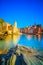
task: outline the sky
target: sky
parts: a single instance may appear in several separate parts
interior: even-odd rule
[[[13,25],[14,25],[15,20],[17,22],[17,26],[18,28],[22,28],[28,26],[36,24],[41,24],[43,27],[43,0],[0,0],[0,18],[4,19],[4,21],[9,23]]]

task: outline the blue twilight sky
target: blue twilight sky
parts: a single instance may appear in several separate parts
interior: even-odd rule
[[[43,0],[0,0],[0,18],[1,18],[10,23],[13,25],[15,20],[16,22],[17,20],[18,27],[23,27],[33,25],[36,23],[37,24],[42,24],[43,27]]]

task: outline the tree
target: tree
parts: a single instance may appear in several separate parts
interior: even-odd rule
[[[3,23],[5,21],[2,19],[0,19],[0,23]]]

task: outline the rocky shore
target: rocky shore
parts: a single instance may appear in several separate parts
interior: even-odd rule
[[[14,48],[12,48],[8,50],[6,54],[0,54],[0,65],[33,65],[34,64],[39,65],[43,65],[43,54],[39,52],[32,49],[26,48],[28,47],[21,46],[17,46]]]

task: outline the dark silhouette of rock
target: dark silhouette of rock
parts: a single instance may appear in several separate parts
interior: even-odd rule
[[[19,57],[18,55],[15,63],[15,65],[27,65],[26,62],[25,62],[22,54],[21,53]]]

